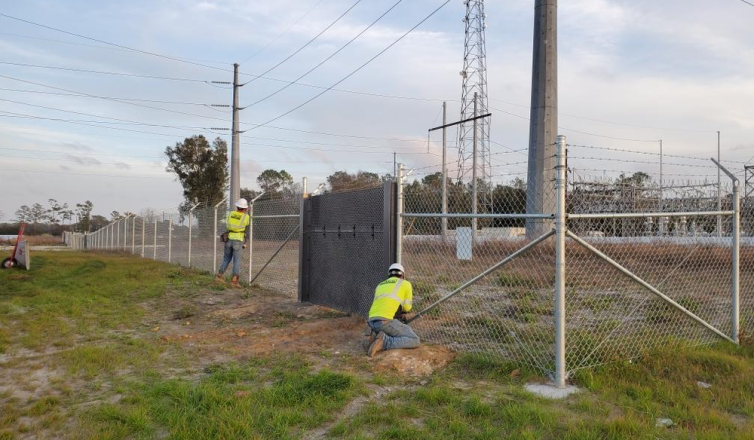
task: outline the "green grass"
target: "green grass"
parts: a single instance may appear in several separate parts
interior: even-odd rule
[[[687,347],[649,353],[639,361],[616,363],[594,370],[579,371],[574,380],[583,390],[561,402],[543,399],[525,392],[521,385],[536,378],[536,373],[519,369],[513,364],[496,362],[480,355],[463,355],[444,371],[436,375],[428,385],[413,392],[398,391],[379,402],[372,403],[354,417],[336,424],[329,434],[334,438],[441,439],[656,439],[754,439],[754,381],[754,345],[750,342],[745,347],[736,347],[723,343],[710,347]],[[675,424],[669,428],[655,427],[657,418],[670,418]],[[698,387],[697,380],[713,384],[708,390]],[[459,381],[465,382],[461,392]]]
[[[345,439],[732,439],[754,439],[754,343],[749,338],[739,347],[724,343],[708,347],[689,347],[674,341],[632,362],[622,361],[620,353],[605,347],[595,351],[595,359],[610,363],[597,369],[577,371],[572,379],[583,391],[560,402],[538,398],[523,389],[525,383],[543,380],[536,371],[476,354],[462,354],[444,369],[427,378],[413,379],[370,370],[373,361],[345,351],[337,357],[326,351],[317,359],[281,352],[271,357],[249,357],[209,364],[197,364],[183,345],[163,342],[153,330],[155,312],[166,321],[196,319],[207,312],[190,299],[212,291],[212,277],[150,260],[113,255],[53,252],[35,254],[32,272],[0,270],[0,351],[9,359],[0,368],[16,372],[6,376],[20,392],[0,391],[0,440],[30,438],[118,439],[298,439],[315,429],[324,430],[326,438]],[[510,289],[524,320],[538,321],[549,306],[538,301],[540,295],[522,285]],[[296,320],[336,319],[345,315],[335,312],[304,318],[283,310],[270,318],[270,326],[286,327]],[[570,330],[568,343],[597,348],[592,332]],[[468,322],[480,336],[499,330],[494,322],[477,317]],[[655,427],[657,418],[670,418],[675,424],[669,428]],[[690,309],[701,307],[692,297],[679,300]],[[50,374],[46,389],[32,378]],[[342,412],[351,402],[360,405],[346,415]],[[439,294],[417,285],[426,297]],[[526,284],[506,278],[505,285]],[[698,380],[712,385],[707,389],[698,386]],[[661,312],[652,319],[667,319]],[[47,354],[27,359],[28,354]]]
[[[290,362],[272,358],[267,364],[259,362],[243,365],[220,366],[213,368],[197,382],[183,379],[156,380],[134,386],[129,394],[118,404],[102,405],[88,412],[84,429],[88,438],[108,439],[152,438],[161,430],[170,433],[169,439],[201,440],[206,439],[285,439],[296,438],[305,430],[317,427],[331,419],[358,390],[357,382],[352,376],[326,370],[312,373],[299,358],[294,365]]]
[[[199,278],[196,273],[148,260],[115,255],[74,253],[70,252],[60,253],[39,253],[32,258],[32,271],[6,270],[0,272],[0,353],[5,353],[10,346],[34,350],[56,349],[72,347],[80,335],[94,335],[101,338],[121,327],[133,327],[146,312],[139,304],[147,300],[160,297],[172,285],[178,286]]]

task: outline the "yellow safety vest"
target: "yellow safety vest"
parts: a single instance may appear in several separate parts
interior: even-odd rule
[[[229,232],[228,236],[229,240],[244,241],[245,231],[246,227],[250,225],[250,218],[247,213],[238,211],[231,211],[226,218],[226,227]]]
[[[391,277],[379,284],[375,290],[375,296],[369,314],[369,319],[374,319],[378,318],[387,319],[393,319],[400,305],[404,312],[409,312],[412,307],[412,287],[411,283],[403,279],[396,277]]]

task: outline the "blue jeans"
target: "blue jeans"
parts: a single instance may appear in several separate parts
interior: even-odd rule
[[[385,334],[383,348],[384,350],[410,348],[415,348],[419,346],[420,342],[419,338],[409,325],[403,323],[395,319],[391,320],[368,320],[368,324],[375,333],[384,332]]]
[[[219,269],[219,274],[223,274],[232,260],[233,262],[233,268],[232,272],[233,276],[238,276],[240,273],[240,267],[243,254],[243,242],[236,240],[230,240],[224,244],[224,257]]]

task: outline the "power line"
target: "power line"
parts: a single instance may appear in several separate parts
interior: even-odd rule
[[[16,81],[71,93],[78,95],[121,103],[146,108],[185,115],[227,122],[226,119],[173,110],[128,102],[124,99],[102,96],[54,86],[37,82],[2,75],[0,77]],[[397,141],[408,142],[420,142],[424,144],[425,140],[415,139],[375,137],[352,135],[322,132],[266,125],[265,128],[288,131],[337,137],[357,138],[362,139],[381,140],[393,142]],[[249,123],[249,125],[259,125],[257,124]]]
[[[358,0],[351,5],[348,9],[316,35],[299,48],[282,60],[261,74],[261,76],[265,75],[270,72],[274,70],[278,67],[286,62],[299,53],[308,46],[315,41],[328,30],[337,23],[354,8],[363,0]],[[248,82],[252,82],[259,77],[253,79]]]
[[[86,93],[74,90],[49,85],[32,81],[25,80],[4,75],[0,75],[0,78],[8,79],[20,82],[39,86],[56,90],[84,95],[90,97],[134,106],[167,112],[202,118],[222,121],[227,123],[226,119],[214,117],[168,109],[141,104],[104,96]]]
[[[355,36],[319,63],[287,85],[243,108],[248,108],[260,103],[272,97],[285,90],[317,69],[342,51],[376,24],[389,13],[400,4],[404,0],[398,0],[380,16]],[[358,0],[354,6],[362,0]]]
[[[574,118],[610,124],[615,125],[656,130],[665,131],[695,132],[702,133],[712,133],[717,132],[712,130],[699,130],[689,129],[671,128],[650,126],[612,121],[602,119],[587,117],[566,113],[559,112],[560,115]],[[531,105],[526,105],[490,98],[491,101],[499,102],[504,104],[522,108],[531,109]],[[513,115],[519,117],[521,116],[515,115]]]
[[[0,16],[35,26],[58,32],[111,46],[147,55],[161,58],[183,63],[207,68],[215,70],[230,72],[230,70],[195,62],[176,57],[143,50],[91,37],[57,28],[6,14],[0,12]]]
[[[288,32],[320,5],[324,0],[319,0],[316,4],[309,9],[292,24],[281,33],[269,42],[264,46],[256,51],[251,55],[239,63],[240,65],[248,61],[253,58],[273,44],[284,35]]]
[[[17,34],[13,33],[0,32],[0,35],[4,35],[14,37],[38,40],[59,43],[99,49],[123,52],[131,52],[130,50],[113,47],[111,47],[72,42],[72,41],[61,40],[34,36]],[[181,59],[192,61],[204,62],[218,64],[229,64],[231,62],[183,57]]]
[[[177,135],[149,131],[130,129],[119,127],[113,127],[105,125],[94,125],[97,124],[106,124],[111,122],[91,120],[74,120],[58,118],[40,117],[40,116],[4,111],[0,111],[0,112],[5,114],[0,116],[3,117],[29,119],[44,120],[69,123],[71,124],[88,126],[98,128],[103,128],[111,130],[151,134],[175,138]]]
[[[174,177],[162,177],[142,175],[124,175],[104,174],[84,173],[62,172],[35,170],[4,169],[0,169],[0,171],[6,172],[27,173],[50,174],[66,175],[89,176],[103,177],[122,178],[156,179],[161,180],[174,180]]]
[[[399,42],[426,21],[433,16],[446,5],[451,1],[447,0],[405,33],[371,58],[331,86],[311,98],[288,111],[261,124],[257,125],[251,130],[264,126],[289,114],[297,110],[318,98],[349,78],[366,66]]]
[[[750,6],[754,7],[754,3],[752,3],[746,0],[738,0]]]
[[[0,115],[0,117],[15,117],[44,120],[63,122],[74,124],[83,125],[114,130],[135,132],[160,135],[175,138],[176,135],[138,130],[128,129],[116,127],[92,125],[96,123],[101,123],[105,124],[110,122],[102,121],[91,121],[71,120],[56,118],[49,118],[11,112],[1,111],[0,112],[9,114],[13,116],[4,115]],[[338,153],[382,154],[393,154],[393,151],[375,151],[374,147],[365,147],[372,151],[313,148],[299,147],[264,144],[249,144],[252,146],[267,148],[272,148],[327,152]],[[403,155],[436,155],[431,153],[423,152],[402,152]]]
[[[561,130],[574,132],[586,135],[603,138],[633,142],[648,143],[655,143],[659,140],[647,140],[627,138],[623,138],[611,136],[592,133],[568,128],[560,126],[558,128]],[[520,119],[529,121],[530,118],[489,106],[489,108],[494,110]]]
[[[29,93],[49,95],[60,96],[70,96],[87,98],[108,99],[127,101],[147,102],[154,103],[200,106],[207,107],[209,104],[180,101],[157,100],[153,99],[144,99],[124,97],[114,97],[102,96],[102,97],[79,93],[71,93],[51,92],[36,90],[20,89],[0,88],[0,91],[5,91],[21,93]]]
[[[112,120],[117,122],[96,121],[94,122],[107,123],[124,123],[130,125],[136,125],[154,127],[187,130],[207,130],[203,127],[189,126],[179,126],[156,124],[131,120],[130,119],[116,118],[104,116],[88,113],[45,106],[0,98],[0,101],[8,102],[16,104],[56,111],[80,115]]]
[[[86,73],[137,78],[185,82],[211,83],[207,80],[159,76],[136,74],[121,72],[104,71],[87,69],[70,68],[66,67],[33,64],[12,62],[4,61],[0,61],[0,64],[9,65],[20,67],[25,67],[54,70],[69,71],[80,73]]]

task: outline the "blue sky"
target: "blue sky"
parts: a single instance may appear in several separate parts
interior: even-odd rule
[[[212,69],[125,50],[1,17],[0,62],[115,72],[196,80],[175,81],[95,74],[0,64],[0,185],[6,188],[0,206],[8,220],[19,206],[53,198],[73,204],[92,199],[97,213],[175,208],[180,202],[181,188],[164,170],[164,147],[212,127],[230,127],[230,112],[199,104],[230,104],[231,90],[201,81],[230,81],[232,64],[258,53],[242,65],[240,71],[257,75],[282,60],[344,12],[356,0],[282,0],[271,2],[230,0],[4,1],[3,13],[98,39],[216,67]],[[754,99],[754,8],[735,0],[576,0],[560,3],[559,44],[560,125],[569,143],[607,148],[657,152],[659,139],[663,139],[664,153],[708,157],[716,152],[716,130],[722,130],[723,156],[737,172],[754,154],[752,106]],[[337,88],[354,91],[425,98],[426,102],[332,91],[269,126],[247,131],[242,139],[242,186],[255,186],[255,177],[265,168],[287,169],[297,181],[307,175],[312,188],[336,170],[392,172],[393,150],[402,162],[430,173],[439,162],[439,137],[434,137],[427,155],[426,130],[439,122],[440,100],[449,100],[449,119],[458,118],[463,50],[463,2],[454,0],[414,32]],[[487,1],[488,94],[492,113],[492,151],[498,153],[527,147],[533,8],[533,0]],[[442,0],[405,0],[356,41],[300,82],[328,87],[387,46],[441,4]],[[265,76],[292,81],[338,49],[391,6],[395,1],[362,0],[350,13],[307,48]],[[581,170],[583,178],[613,176],[621,171],[657,173],[657,156],[573,147],[568,165]],[[242,128],[274,118],[316,95],[320,89],[295,85],[241,112]],[[686,181],[716,178],[716,171],[701,161],[667,158],[666,180]],[[498,154],[495,159],[496,182],[525,176],[524,153]],[[248,105],[280,88],[284,84],[259,78],[241,89],[241,105]],[[91,95],[185,103],[118,101],[30,92],[66,93],[60,88]],[[23,117],[89,121],[86,125]],[[256,52],[282,33],[280,38],[261,52]],[[296,25],[290,26],[316,4],[309,14]],[[122,120],[152,125],[121,124]]]

